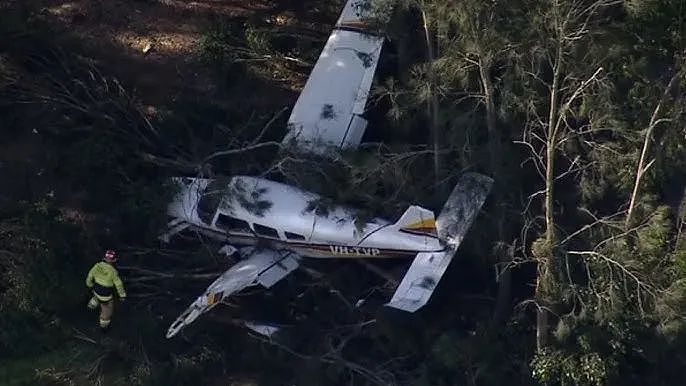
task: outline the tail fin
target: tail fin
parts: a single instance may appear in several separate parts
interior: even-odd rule
[[[488,177],[474,173],[468,173],[461,178],[446,202],[436,221],[436,226],[439,238],[446,244],[446,248],[439,252],[419,252],[387,306],[410,312],[414,312],[426,304],[447,268],[460,244],[485,200],[492,186],[493,180]]]
[[[400,231],[414,234],[425,235],[431,235],[436,236],[436,223],[433,211],[431,211],[418,206],[410,206],[395,224],[395,225]]]

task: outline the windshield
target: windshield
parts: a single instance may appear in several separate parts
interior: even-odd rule
[[[209,183],[197,205],[197,212],[200,219],[206,224],[210,225],[217,209],[227,188],[228,182],[228,178],[220,178],[213,180]]]

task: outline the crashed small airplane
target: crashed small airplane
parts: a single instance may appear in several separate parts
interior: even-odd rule
[[[296,187],[258,177],[245,176],[211,179],[180,177],[174,179],[181,189],[167,210],[172,219],[169,223],[167,232],[160,237],[165,241],[183,230],[190,229],[226,243],[220,251],[230,254],[237,251],[242,259],[217,278],[171,325],[166,335],[170,339],[183,328],[233,294],[247,287],[259,285],[269,288],[296,269],[303,258],[415,258],[387,306],[414,313],[426,304],[487,197],[493,182],[491,178],[475,173],[468,173],[461,176],[437,218],[432,211],[411,205],[395,223],[376,217],[362,226],[355,224],[354,210],[343,206],[335,207],[322,214],[315,213],[309,206],[320,197]],[[289,150],[326,156],[341,149],[355,149],[361,141],[367,125],[363,115],[384,38],[373,29],[366,1],[348,0],[346,5],[290,115],[287,133],[282,144]]]

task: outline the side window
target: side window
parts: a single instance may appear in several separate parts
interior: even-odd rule
[[[226,231],[237,233],[250,233],[252,232],[248,223],[245,221],[232,217],[220,213],[216,221],[216,226]]]
[[[278,233],[275,229],[265,226],[258,224],[254,224],[254,226],[255,230],[258,235],[268,237],[275,238],[279,238]]]
[[[305,237],[299,234],[288,232],[284,232],[285,235],[287,239],[292,240],[305,240]]]
[[[203,192],[197,206],[197,213],[200,219],[206,224],[211,224],[213,218],[226,190],[227,182],[225,178],[219,178],[221,179],[212,180],[207,186]]]

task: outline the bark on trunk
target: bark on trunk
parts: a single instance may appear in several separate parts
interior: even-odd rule
[[[545,222],[545,254],[538,263],[538,274],[536,286],[536,300],[538,304],[537,313],[537,349],[540,351],[548,345],[549,337],[549,314],[547,308],[550,307],[549,290],[552,281],[550,276],[554,261],[553,248],[555,241],[554,202],[554,183],[555,179],[554,170],[556,151],[557,134],[560,120],[558,119],[559,109],[559,82],[562,65],[562,43],[558,44],[554,67],[553,82],[550,93],[549,117],[547,131],[545,166],[546,173],[545,178],[545,198],[544,202]]]
[[[549,314],[545,308],[547,305],[539,299],[536,317],[536,335],[537,351],[540,352],[548,345],[549,340],[548,338]],[[543,265],[539,264],[539,270],[536,285],[537,291],[544,286],[541,282],[544,281],[547,274],[545,273],[546,267]]]

